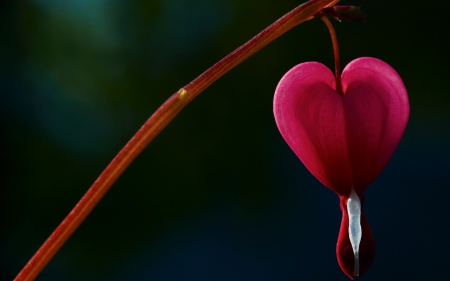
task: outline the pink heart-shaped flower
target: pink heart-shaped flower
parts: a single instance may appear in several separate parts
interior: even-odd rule
[[[344,272],[351,278],[364,272],[370,265],[373,259],[375,248],[373,238],[362,210],[358,219],[360,226],[359,258],[355,256],[350,237],[356,232],[350,231],[353,215],[348,208],[353,189],[356,195],[353,201],[363,203],[363,193],[367,186],[375,179],[385,166],[396,148],[404,132],[409,115],[409,104],[406,90],[400,77],[395,70],[386,63],[375,58],[363,57],[350,62],[343,71],[341,81],[344,95],[340,95],[335,89],[336,79],[328,67],[316,62],[308,62],[297,65],[285,74],[276,88],[274,100],[274,113],[277,126],[287,143],[308,169],[317,179],[340,196],[343,215],[337,248],[338,261]],[[355,260],[359,260],[358,271],[355,266]]]

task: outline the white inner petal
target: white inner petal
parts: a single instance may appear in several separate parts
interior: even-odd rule
[[[350,241],[352,245],[353,250],[355,259],[354,272],[354,276],[359,276],[359,247],[362,235],[362,231],[360,222],[361,218],[361,204],[358,196],[355,192],[353,187],[351,193],[347,201],[347,208],[349,220],[349,229],[348,229]]]

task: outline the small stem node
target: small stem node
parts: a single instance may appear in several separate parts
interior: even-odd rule
[[[178,92],[178,96],[180,100],[186,100],[188,96],[188,92],[183,88],[181,88]]]

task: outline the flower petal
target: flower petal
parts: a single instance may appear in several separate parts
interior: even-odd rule
[[[314,176],[326,186],[342,196],[346,196],[350,194],[352,184],[350,168],[350,161],[346,134],[345,113],[343,99],[335,90],[335,79],[333,74],[325,65],[315,62],[308,62],[297,65],[285,74],[276,88],[274,99],[274,114],[277,125],[282,135],[290,147]]]
[[[342,75],[342,84],[345,95],[343,97],[347,130],[347,137],[353,185],[357,193],[361,194],[364,190],[378,175],[386,165],[398,144],[402,136],[406,126],[410,111],[406,89],[400,77],[395,70],[386,63],[378,59],[365,57],[356,59],[346,66]]]

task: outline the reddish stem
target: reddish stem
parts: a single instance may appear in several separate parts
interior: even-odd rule
[[[339,51],[339,47],[336,33],[334,28],[332,24],[329,19],[325,16],[321,16],[321,19],[324,21],[328,28],[331,36],[333,46],[335,65],[336,86],[336,90],[340,95],[344,95],[341,82],[340,58]]]
[[[265,29],[249,41],[218,62],[186,86],[169,98],[145,123],[117,155],[101,174],[69,214],[44,243],[26,265],[14,280],[19,281],[33,281],[41,271],[88,215],[122,173],[141,152],[180,111],[194,98],[215,81],[234,67],[296,25],[313,18],[321,9],[335,5],[340,0],[311,0],[299,6]]]

